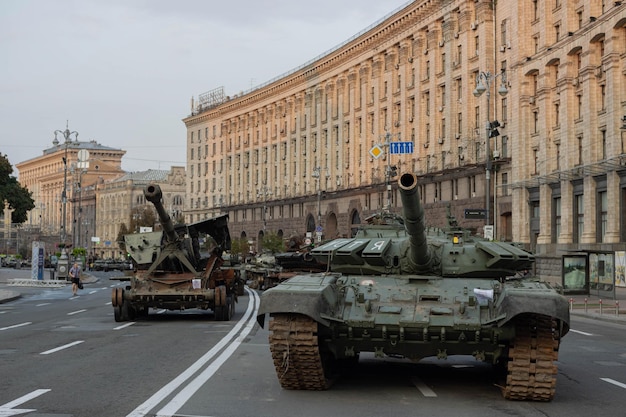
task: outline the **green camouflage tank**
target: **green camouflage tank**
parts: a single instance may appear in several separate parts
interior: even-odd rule
[[[405,173],[398,179],[404,217],[388,213],[380,213],[368,219],[368,224],[361,226],[354,237],[333,240],[313,249],[312,255],[327,266],[326,272],[300,274],[263,293],[257,319],[262,326],[269,314],[270,348],[280,385],[286,389],[323,390],[329,387],[344,363],[357,361],[361,352],[373,352],[376,357],[403,357],[417,361],[427,357],[447,358],[452,355],[472,355],[478,360],[488,362],[502,370],[502,392],[506,399],[550,401],[555,394],[558,351],[561,338],[569,331],[569,308],[567,300],[548,284],[533,277],[522,276],[521,272],[531,268],[535,256],[515,245],[474,237],[451,222],[447,230],[426,230],[424,223],[424,211],[417,192],[417,176]]]

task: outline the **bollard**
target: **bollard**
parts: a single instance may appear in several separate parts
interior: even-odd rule
[[[600,315],[604,314],[603,313],[603,308],[602,299],[599,300],[600,310]]]
[[[615,305],[616,313],[617,318],[619,315],[619,302],[620,301],[616,300],[616,307]]]
[[[586,314],[587,312],[587,300],[588,302],[587,298],[584,298],[584,310]]]
[[[570,312],[573,311],[573,298],[570,298],[569,300],[570,308]]]

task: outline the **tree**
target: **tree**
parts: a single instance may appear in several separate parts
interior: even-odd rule
[[[231,246],[230,253],[235,256],[239,259],[243,259],[245,254],[248,252],[249,248],[247,238],[243,237],[239,237],[241,238],[236,238],[231,240]]]
[[[265,234],[262,239],[261,243],[263,249],[269,251],[273,254],[282,252],[286,249],[282,238],[278,234],[274,232],[270,232]]]
[[[117,241],[119,247],[122,251],[126,252],[126,247],[124,237],[124,235],[129,234],[128,228],[127,227],[125,223],[122,223],[119,230],[116,241]]]
[[[135,207],[132,211],[130,217],[130,226],[127,232],[139,232],[140,227],[150,227],[154,228],[157,218],[154,210],[150,207],[146,205],[147,206],[143,206]]]
[[[21,186],[15,177],[11,175],[13,173],[13,169],[6,155],[0,153],[0,202],[1,206],[0,209],[4,209],[4,201],[8,202],[9,206],[13,211],[11,215],[11,222],[21,224],[27,221],[29,211],[36,207],[32,198],[32,193],[25,188]]]

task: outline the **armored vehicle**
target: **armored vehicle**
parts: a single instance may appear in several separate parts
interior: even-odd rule
[[[269,314],[270,348],[280,385],[286,389],[324,390],[328,388],[341,369],[351,369],[342,365],[357,362],[360,352],[373,352],[376,357],[402,357],[417,361],[427,357],[447,358],[452,355],[473,355],[475,359],[493,364],[499,376],[503,394],[506,399],[549,401],[555,394],[558,349],[561,339],[569,330],[569,312],[567,300],[548,284],[518,273],[533,266],[534,256],[516,245],[474,237],[457,226],[450,215],[448,228],[436,230],[425,228],[424,213],[417,190],[417,176],[405,173],[398,179],[404,217],[385,211],[369,218],[368,223],[360,227],[354,238],[335,239],[315,248],[311,254],[329,267],[327,272],[298,275],[263,293],[258,313],[258,323],[263,326]]]
[[[222,255],[224,251],[230,249],[231,241],[227,223],[228,216],[224,215],[188,225],[174,225],[170,217],[165,210],[161,201],[162,193],[159,185],[151,184],[144,189],[144,194],[147,200],[154,204],[162,225],[163,231],[131,235],[125,237],[127,248],[136,265],[136,271],[132,276],[123,278],[131,283],[124,288],[116,288],[111,292],[115,321],[133,320],[137,316],[147,316],[150,308],[159,308],[171,310],[182,310],[190,308],[212,309],[217,320],[226,321],[230,320],[234,311],[237,294],[235,290],[237,284],[234,271],[220,268],[224,261]],[[203,257],[200,250],[201,238],[206,235],[211,236],[217,244],[210,253]]]

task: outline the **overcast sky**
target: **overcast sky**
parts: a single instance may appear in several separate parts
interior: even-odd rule
[[[55,130],[64,130],[68,119],[70,130],[78,132],[80,141],[94,140],[103,145],[127,150],[121,167],[125,170],[169,169],[173,165],[185,165],[186,130],[182,119],[189,115],[191,98],[223,85],[226,95],[233,95],[275,78],[330,50],[408,3],[408,0],[175,0],[0,0],[0,153],[5,154],[13,165],[42,155],[43,150],[51,146]]]

